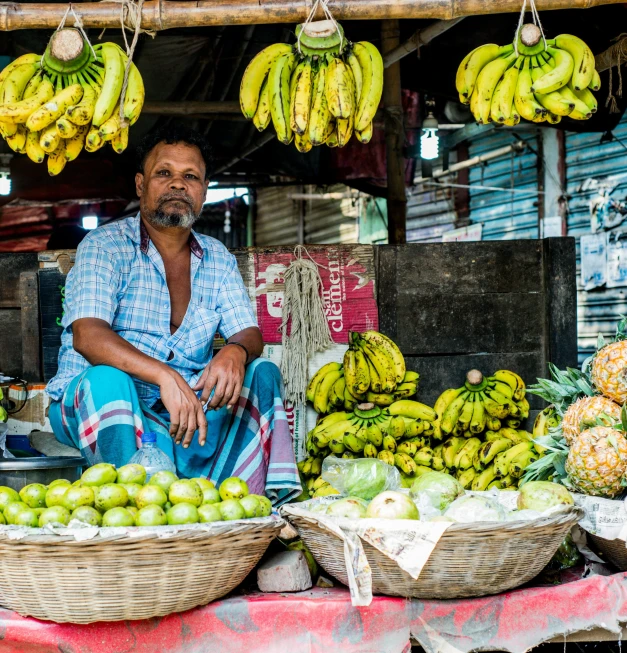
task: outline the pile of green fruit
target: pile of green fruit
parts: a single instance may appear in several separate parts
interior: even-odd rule
[[[0,422],[6,422],[8,418],[8,414],[6,410],[3,406],[0,405]],[[4,396],[1,386],[0,388],[0,402],[3,400]]]
[[[146,470],[142,465],[130,464],[116,469],[114,465],[101,463],[87,469],[79,480],[73,483],[64,479],[55,480],[47,486],[37,483],[28,484],[18,492],[9,487],[0,486],[0,524],[33,527],[42,527],[48,524],[66,526],[75,520],[91,526],[119,527],[175,525],[235,520],[270,516],[272,509],[270,500],[263,496],[250,494],[246,482],[236,477],[225,479],[217,489],[212,482],[204,478],[180,479],[172,472],[162,471],[155,473],[146,484]]]

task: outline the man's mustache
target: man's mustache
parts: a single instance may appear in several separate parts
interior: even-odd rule
[[[193,200],[190,196],[185,193],[169,193],[160,197],[158,204],[160,206],[169,201],[181,201],[187,203],[191,207],[193,207]]]

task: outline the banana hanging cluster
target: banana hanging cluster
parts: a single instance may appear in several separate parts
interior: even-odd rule
[[[544,454],[544,449],[533,442],[537,433],[532,434],[521,428],[523,421],[529,417],[529,403],[525,397],[526,387],[521,377],[510,370],[499,370],[486,379],[478,370],[471,370],[463,387],[445,390],[437,400],[434,408],[437,414],[434,437],[441,441],[441,453],[447,473],[456,476],[465,489],[481,491],[493,488],[502,489],[515,489],[526,468]]]
[[[332,413],[321,419],[313,430],[308,433],[306,443],[308,458],[297,464],[309,492],[316,497],[335,492],[319,479],[324,458],[329,455],[345,458],[377,458],[398,468],[403,478],[410,479],[427,469],[444,470],[444,462],[441,457],[436,456],[429,445],[434,431],[434,425],[437,415],[433,409],[421,403],[410,400],[400,400],[383,409],[370,403],[359,404],[352,413],[344,411]]]
[[[339,410],[352,411],[356,405],[366,402],[382,407],[389,406],[400,399],[412,397],[417,393],[419,376],[416,372],[406,371],[404,358],[398,347],[391,339],[376,331],[367,331],[362,333],[353,332],[349,334],[349,348],[345,354],[343,364],[332,362],[322,367],[314,376],[307,387],[306,396],[318,413],[324,414]]]
[[[14,152],[25,153],[33,162],[42,163],[47,159],[48,172],[52,176],[58,175],[69,161],[76,159],[82,150],[94,152],[109,142],[118,154],[127,148],[129,127],[139,119],[144,100],[144,85],[138,69],[131,63],[126,93],[122,106],[123,119],[120,118],[120,98],[127,58],[123,50],[114,43],[105,43],[94,46],[93,52],[74,29],[56,31],[44,55],[26,54],[11,63],[0,74],[0,133]],[[54,56],[54,41],[69,35],[70,41],[77,38],[72,32],[77,33],[81,41],[78,54],[69,60],[60,60]]]
[[[522,119],[537,123],[545,121],[555,125],[565,116],[578,120],[589,119],[597,109],[597,101],[592,92],[600,89],[601,81],[595,66],[594,55],[584,41],[574,35],[562,34],[553,39],[545,40],[537,26],[529,24],[522,27],[514,45],[499,46],[494,44],[483,45],[470,52],[462,61],[456,74],[456,86],[461,102],[470,105],[470,109],[477,122],[481,124],[493,123],[514,126]]]
[[[370,142],[373,131],[373,120],[381,98],[383,82],[383,60],[376,47],[368,42],[351,43],[345,40],[340,24],[327,25],[328,20],[297,27],[298,45],[276,44],[270,45],[255,56],[246,69],[240,86],[240,104],[244,116],[252,121],[260,132],[272,122],[279,141],[287,145],[293,142],[300,153],[308,152],[315,146],[325,144],[329,147],[344,147],[353,134],[362,143]]]

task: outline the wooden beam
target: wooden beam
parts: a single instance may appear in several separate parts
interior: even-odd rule
[[[142,114],[153,115],[186,116],[224,114],[237,115],[244,119],[239,103],[235,101],[231,102],[190,101],[176,102],[165,101],[161,102],[152,102],[148,101],[143,105]]]
[[[385,121],[387,189],[388,243],[395,245],[404,244],[406,240],[406,214],[407,202],[405,188],[405,164],[403,156],[404,130],[400,73],[400,63],[397,61],[384,70],[383,98]],[[382,54],[398,49],[400,29],[398,20],[384,20],[382,24]]]
[[[149,0],[142,6],[141,27],[145,29],[158,30],[186,27],[288,23],[298,23],[307,19],[313,0],[199,0],[192,2],[181,0]],[[520,0],[330,0],[328,6],[337,20],[430,19],[449,20],[464,16],[520,12]],[[56,29],[67,9],[67,3],[11,3],[0,4],[0,32],[24,29]],[[86,2],[76,4],[75,9],[85,28],[115,28],[120,26],[120,4],[116,2]],[[581,8],[581,9],[610,4],[622,4],[624,0],[537,0],[538,11]]]
[[[627,61],[627,37],[622,38],[603,52],[595,56],[595,66],[598,72],[604,71],[615,65],[621,65]]]
[[[392,64],[411,53],[419,49],[461,21],[465,17],[460,17],[446,21],[438,21],[425,28],[417,30],[408,40],[384,56],[384,67],[388,67]]]

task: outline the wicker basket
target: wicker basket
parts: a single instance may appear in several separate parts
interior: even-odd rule
[[[372,571],[372,593],[426,599],[452,599],[497,594],[524,584],[533,578],[544,568],[558,548],[571,528],[581,517],[584,511],[574,507],[555,515],[533,520],[498,523],[453,524],[443,534],[417,580],[413,579],[391,559],[362,539],[362,544]],[[344,584],[348,584],[342,539],[318,524],[313,513],[309,519],[292,513],[287,505],[282,512],[295,527],[319,564],[330,574]]]
[[[58,622],[83,623],[151,618],[187,610],[220,598],[235,588],[255,566],[284,524],[281,520],[269,518],[249,524],[241,523],[218,527],[209,532],[201,530],[182,530],[162,538],[154,534],[134,537],[123,535],[96,538],[78,542],[72,536],[30,535],[20,540],[10,540],[5,533],[0,533],[0,604],[23,615]]]
[[[627,571],[627,549],[625,541],[619,539],[609,540],[590,533],[586,532],[588,538],[604,559],[608,561],[621,571]]]

